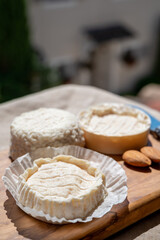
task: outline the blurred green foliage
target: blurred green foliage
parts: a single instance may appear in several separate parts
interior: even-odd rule
[[[61,79],[57,71],[46,66],[37,52],[32,48],[30,40],[30,34],[27,21],[26,8],[26,4],[25,0],[0,0],[0,102],[2,102],[15,98],[40,90],[57,85],[61,83]]]

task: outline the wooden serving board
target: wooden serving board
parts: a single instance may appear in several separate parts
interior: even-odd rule
[[[103,239],[113,234],[150,214],[160,209],[160,164],[154,164],[149,168],[136,168],[125,165],[120,156],[111,156],[120,163],[126,172],[128,179],[128,197],[123,203],[115,206],[103,217],[99,219],[95,219],[91,222],[87,223],[81,223],[62,225],[54,225],[45,223],[35,219],[25,213],[16,206],[15,202],[10,193],[6,190],[1,180],[0,184],[0,239],[8,239],[12,240],[23,239],[63,240],[83,239],[87,240],[91,239],[98,240]],[[8,157],[8,151],[0,151],[0,178],[4,174],[5,168],[10,165],[10,160]],[[160,142],[156,141],[150,136],[150,140],[153,146],[160,148]]]

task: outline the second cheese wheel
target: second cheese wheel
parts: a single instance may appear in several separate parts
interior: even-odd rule
[[[98,105],[94,106],[80,113],[79,120],[81,128],[83,129],[87,147],[102,153],[109,154],[121,154],[127,150],[132,149],[139,149],[147,144],[148,139],[148,135],[150,127],[150,118],[143,112],[139,110],[126,105],[115,103],[105,103]]]
[[[79,127],[77,119],[75,115],[69,112],[63,110],[52,108],[41,108],[36,110],[24,113],[14,119],[10,127],[11,137],[10,156],[13,160],[22,155],[38,148],[50,146],[55,147],[60,147],[64,145],[75,145],[84,146],[84,142],[83,131]]]

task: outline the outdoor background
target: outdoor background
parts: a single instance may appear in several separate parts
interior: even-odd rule
[[[10,100],[45,89],[63,84],[71,83],[95,86],[124,96],[128,96],[142,101],[155,109],[160,110],[160,0],[25,0],[0,0],[0,103]]]

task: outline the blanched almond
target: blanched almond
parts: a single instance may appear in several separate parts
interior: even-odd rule
[[[159,150],[156,148],[148,146],[144,147],[139,150],[148,157],[154,162],[160,162],[160,150]]]
[[[140,167],[145,167],[151,165],[151,160],[146,156],[142,153],[138,151],[134,150],[129,150],[125,152],[122,157],[125,162],[133,166]]]

